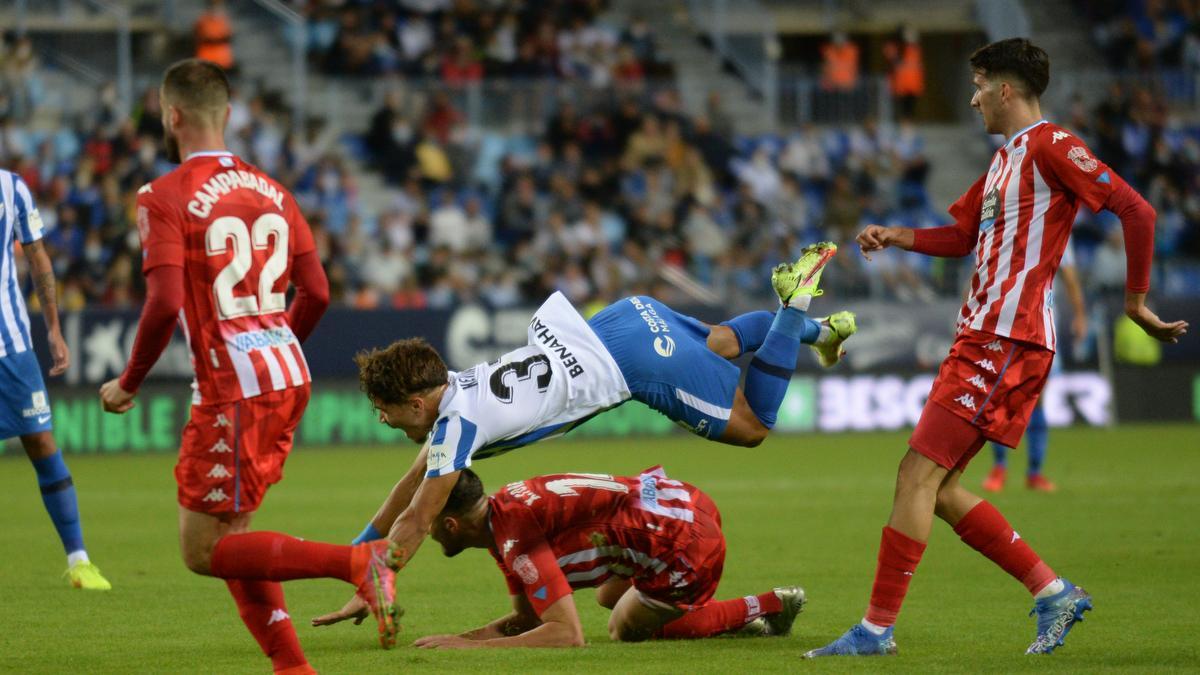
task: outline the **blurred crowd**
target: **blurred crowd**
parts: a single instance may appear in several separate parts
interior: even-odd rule
[[[737,304],[770,300],[769,269],[813,241],[832,240],[845,247],[823,285],[839,297],[893,298],[906,301],[958,296],[972,263],[885,252],[868,265],[855,252],[852,239],[866,222],[925,227],[946,223],[944,204],[932,204],[925,186],[931,167],[920,131],[908,116],[853,125],[806,126],[754,137],[738,136],[717,92],[710,96],[702,114],[688,114],[676,89],[623,89],[611,81],[603,98],[562,100],[534,133],[498,133],[470,126],[453,89],[390,90],[366,129],[346,136],[316,121],[295,132],[279,91],[235,89],[227,138],[230,148],[291,188],[310,222],[338,304],[362,308],[444,308],[476,300],[503,307],[536,302],[558,289],[580,305],[646,292],[675,303]],[[20,173],[38,199],[65,307],[136,305],[142,296],[134,194],[142,184],[170,170],[161,150],[162,128],[156,90],[145,90],[130,112],[122,109],[114,86],[103,85],[81,115],[39,109],[38,63],[27,39],[0,42],[0,165]],[[1149,89],[1117,87],[1094,109],[1077,102],[1054,118],[1086,139],[1099,155],[1145,194],[1158,211],[1156,288],[1194,294],[1200,283],[1200,127],[1186,125]],[[375,3],[307,3],[314,31],[330,20],[341,30],[374,31],[383,53],[411,22],[433,31],[421,58],[356,62],[360,67],[423,68],[454,56],[432,48],[468,39],[471,53],[489,52],[503,26],[511,24],[517,54],[527,45],[555,45],[554,77],[579,77],[570,56],[593,53],[582,36],[598,30],[595,4],[563,1],[535,17],[519,2],[474,3],[412,0],[382,6]],[[1125,275],[1119,225],[1110,215],[1082,212],[1074,239],[1085,280],[1092,289],[1120,289]],[[623,31],[604,33],[605,54],[630,49],[639,62],[655,63],[653,32],[636,20]],[[894,43],[897,56],[916,36],[902,30]],[[336,38],[316,53],[329,58],[343,42]],[[343,54],[325,62],[340,69],[350,63]],[[497,65],[482,57],[484,78]]]
[[[328,73],[351,75],[375,75],[394,74],[438,80],[450,87],[472,84],[490,76],[523,79],[566,79],[585,82],[596,88],[641,82],[647,76],[662,75],[668,68],[658,60],[654,31],[643,18],[634,17],[623,27],[608,26],[596,19],[606,4],[601,0],[566,0],[473,2],[469,0],[401,0],[391,3],[313,0],[303,7],[309,19],[308,42],[311,59]]]
[[[1184,118],[1172,112],[1160,93],[1152,88],[1115,83],[1098,105],[1090,108],[1075,100],[1059,123],[1085,139],[1096,154],[1139,190],[1158,213],[1155,232],[1156,250],[1156,286],[1174,294],[1195,294],[1200,285],[1196,264],[1200,257],[1200,125],[1185,123]],[[1098,290],[1118,290],[1124,283],[1123,242],[1119,222],[1112,213],[1093,214],[1084,206],[1077,217],[1073,239],[1085,277]]]
[[[1111,67],[1118,70],[1185,70],[1193,73],[1200,72],[1200,2],[1188,0],[1076,0],[1075,7],[1090,23],[1094,40]]]

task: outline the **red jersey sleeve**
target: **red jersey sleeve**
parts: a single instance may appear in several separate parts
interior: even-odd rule
[[[539,616],[556,601],[572,593],[571,586],[559,567],[556,555],[545,538],[532,513],[520,504],[493,499],[491,523],[498,553],[498,561],[505,574],[511,594],[524,594]]]
[[[158,266],[169,265],[184,267],[185,257],[183,220],[176,210],[167,206],[161,198],[153,192],[150,185],[146,185],[137,193],[137,222],[142,245],[143,257],[142,268],[144,273]]]
[[[1114,188],[1113,174],[1109,167],[1095,157],[1083,141],[1067,131],[1051,127],[1038,138],[1036,164],[1047,182],[1075,195],[1093,211],[1102,211]]]
[[[294,199],[290,203],[289,211],[285,216],[292,230],[291,245],[291,254],[293,258],[315,250],[314,238],[309,224]]]
[[[949,207],[948,212],[955,219],[955,224],[948,226],[915,230],[912,251],[928,255],[942,257],[961,257],[969,254],[977,241],[982,203],[983,186],[987,176],[984,174],[960,198]]]

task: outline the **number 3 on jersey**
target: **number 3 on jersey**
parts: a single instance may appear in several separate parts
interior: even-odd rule
[[[514,399],[514,383],[530,380],[536,370],[540,371],[535,380],[536,390],[540,392],[545,392],[551,383],[552,375],[549,358],[544,355],[538,354],[519,361],[509,362],[497,368],[492,374],[489,380],[490,389],[497,399],[504,403],[512,403]],[[510,385],[510,380],[516,380]]]
[[[217,276],[213,283],[213,291],[220,320],[281,312],[286,306],[285,293],[273,291],[276,281],[286,272],[288,261],[288,222],[276,213],[265,213],[255,220],[249,229],[242,219],[232,216],[225,216],[215,219],[206,231],[206,252],[208,256],[225,255],[232,243],[233,257]],[[235,295],[234,290],[245,278],[254,264],[254,252],[268,249],[274,236],[274,247],[259,272],[257,294]]]

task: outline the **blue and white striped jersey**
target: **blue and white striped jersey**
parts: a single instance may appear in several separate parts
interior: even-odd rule
[[[440,405],[439,415],[428,442],[427,477],[441,476],[471,466],[472,460],[492,457],[525,445],[561,435],[598,413],[628,400],[631,394],[618,365],[590,327],[561,293],[556,292],[535,312],[528,329],[528,345],[509,352],[498,359],[451,375]]]
[[[42,222],[28,187],[16,174],[0,169],[0,357],[21,353],[33,349],[28,314],[22,294],[14,257],[15,240],[25,244],[41,239],[43,234]]]

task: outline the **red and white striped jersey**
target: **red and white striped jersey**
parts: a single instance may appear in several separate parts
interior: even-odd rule
[[[302,350],[286,319],[286,296],[293,257],[315,250],[312,232],[290,193],[258,169],[227,152],[194,153],[175,170],[142,187],[137,194],[137,217],[143,252],[143,272],[164,264],[184,268],[185,296],[179,322],[190,347],[196,378],[193,401],[197,403],[225,403],[305,384],[311,380]]]
[[[959,223],[977,222],[976,267],[969,294],[958,319],[958,329],[982,331],[1054,349],[1056,345],[1052,293],[1053,280],[1067,244],[1076,213],[1081,203],[1096,211],[1102,210],[1113,189],[1113,176],[1106,165],[1097,160],[1080,138],[1056,125],[1043,120],[1019,132],[995,153],[989,169],[949,210]]]
[[[635,477],[618,477],[602,474],[556,474],[512,483],[489,498],[490,523],[495,542],[492,554],[506,577],[512,595],[526,595],[538,614],[574,589],[598,586],[612,576],[647,580],[663,572],[690,543],[695,515],[691,505],[703,494],[694,486],[667,478],[661,467],[654,467]]]

